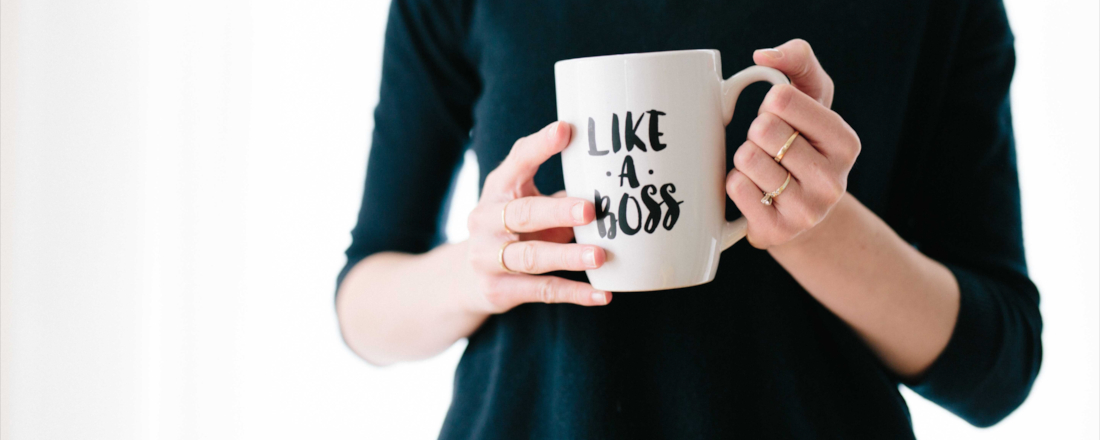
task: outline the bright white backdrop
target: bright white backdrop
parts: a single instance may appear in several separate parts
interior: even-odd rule
[[[123,0],[88,2],[4,0],[0,5],[0,378],[0,435],[3,439],[252,438],[434,438],[448,404],[453,372],[462,344],[431,360],[385,368],[373,368],[355,358],[339,340],[332,304],[333,283],[357,210],[378,83],[387,1],[233,1],[151,2]],[[1100,171],[1100,41],[1097,2],[1007,0],[1020,57],[1013,95],[1025,214],[1025,231],[1032,274],[1043,294],[1045,360],[1030,399],[1008,419],[991,429],[977,430],[906,390],[918,435],[924,438],[1100,438],[1100,302]],[[448,229],[453,240],[465,237],[462,220],[475,201],[476,169],[464,170]]]

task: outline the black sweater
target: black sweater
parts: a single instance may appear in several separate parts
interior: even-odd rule
[[[570,305],[527,304],[488,319],[472,337],[456,372],[453,400],[440,436],[446,439],[491,438],[912,438],[911,420],[897,386],[901,383],[979,427],[995,424],[1023,402],[1039,369],[1041,354],[1039,296],[1027,274],[1022,240],[1020,202],[1008,93],[1014,66],[1013,38],[1000,0],[938,1],[632,1],[394,0],[386,32],[381,90],[361,210],[344,272],[369,254],[384,251],[423,253],[444,241],[442,226],[451,187],[466,148],[476,152],[482,184],[517,139],[555,121],[554,61],[606,54],[704,48],[720,49],[725,75],[751,65],[751,52],[799,37],[808,40],[837,87],[833,107],[859,134],[864,148],[849,177],[849,191],[916,248],[947,266],[958,280],[962,304],[950,344],[921,379],[907,383],[888,370],[849,327],[806,292],[769,254],[741,242],[725,252],[713,283],[674,291],[617,294],[610,306],[589,308]],[[741,143],[767,85],[748,88],[727,133],[727,159]],[[534,181],[543,194],[563,189],[561,162],[556,156],[542,166]],[[737,215],[733,202],[726,202],[729,219]],[[584,280],[583,272],[557,275]]]

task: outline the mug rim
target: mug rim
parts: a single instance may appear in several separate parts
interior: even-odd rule
[[[721,53],[716,49],[685,49],[681,50],[662,51],[652,52],[641,52],[621,54],[615,54],[591,56],[561,60],[555,62],[555,67],[566,63],[586,61],[601,61],[622,58],[639,58],[656,57],[677,55],[698,54],[704,53],[713,56]]]

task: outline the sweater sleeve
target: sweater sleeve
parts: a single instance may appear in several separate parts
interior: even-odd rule
[[[1039,370],[1042,356],[1039,293],[1027,274],[1023,244],[1019,187],[1009,102],[1009,88],[1015,63],[1013,39],[1001,0],[973,2],[966,14],[948,75],[943,102],[919,180],[921,209],[914,210],[914,244],[924,253],[944,264],[955,276],[962,296],[956,326],[945,350],[922,377],[907,384],[914,391],[977,426],[987,427],[1000,421],[1020,405],[1027,396]]]
[[[352,242],[346,253],[348,261],[336,280],[338,285],[355,264],[374,253],[385,251],[420,253],[427,251],[444,241],[443,221],[447,199],[469,137],[474,102],[480,92],[478,76],[463,47],[468,16],[466,9],[456,1],[396,0],[391,3],[385,35],[379,101],[374,113],[375,123],[358,221],[352,232]]]

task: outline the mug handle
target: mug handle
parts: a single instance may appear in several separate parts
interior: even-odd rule
[[[785,84],[790,84],[788,78],[778,70],[762,66],[751,66],[735,74],[721,83],[723,120],[725,125],[729,124],[733,115],[736,102],[741,92],[750,84],[761,81],[767,81],[774,85]],[[722,250],[725,250],[747,235],[747,220],[742,217],[725,224],[722,235]]]

